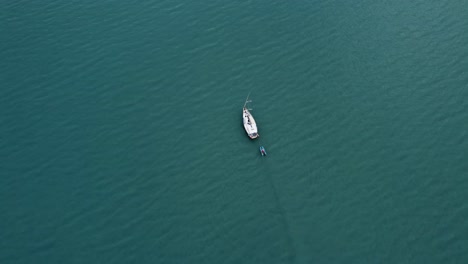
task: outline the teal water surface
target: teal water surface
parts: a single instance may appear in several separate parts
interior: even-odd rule
[[[1,12],[0,68],[0,174],[0,263],[468,263],[468,32],[468,2],[464,1],[293,1],[55,1],[5,1]],[[241,108],[249,91],[261,138],[250,141],[242,128]],[[264,145],[269,157],[261,157],[257,147]]]

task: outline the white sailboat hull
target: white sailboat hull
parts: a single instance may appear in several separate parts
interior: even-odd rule
[[[252,115],[247,108],[244,107],[243,110],[243,122],[244,128],[246,132],[251,139],[255,139],[255,138],[259,137],[257,126],[255,120]]]

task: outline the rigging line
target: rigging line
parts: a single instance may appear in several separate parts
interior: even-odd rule
[[[248,95],[245,102],[244,107],[244,109],[248,101],[248,99],[253,89],[253,87],[248,94]]]

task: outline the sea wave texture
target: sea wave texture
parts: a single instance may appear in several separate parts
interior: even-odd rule
[[[0,263],[468,263],[468,138],[468,21],[466,1],[295,1],[55,1],[7,1],[3,3],[0,51],[0,121],[0,212]],[[259,127],[260,139],[251,141],[242,129],[241,108],[249,91],[252,101],[249,105]],[[269,156],[261,157],[257,147],[264,145]]]

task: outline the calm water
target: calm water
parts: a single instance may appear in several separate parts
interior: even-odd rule
[[[5,1],[0,12],[1,25],[0,58],[0,175],[0,263],[468,263],[468,1],[392,1],[386,4],[368,0],[346,1],[56,1]],[[246,96],[251,90],[252,106],[260,131],[260,140],[250,141],[241,127],[241,109]],[[263,144],[270,155],[263,159],[257,150]]]

